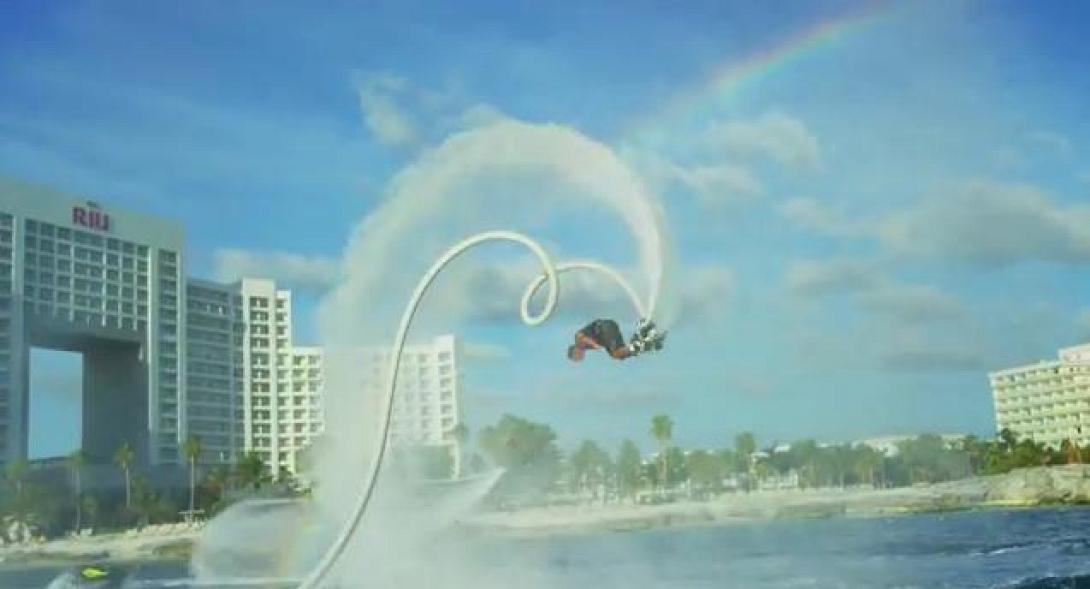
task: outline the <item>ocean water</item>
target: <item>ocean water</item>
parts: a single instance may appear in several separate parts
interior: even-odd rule
[[[970,512],[873,519],[839,519],[779,521],[709,528],[663,529],[642,532],[584,535],[515,540],[484,536],[471,539],[461,535],[456,548],[438,543],[428,548],[434,569],[426,575],[452,589],[462,584],[476,588],[507,587],[569,587],[800,588],[1036,588],[1090,588],[1090,508],[1059,508],[1030,510]],[[55,568],[19,569],[0,569],[0,587],[43,588],[60,570]],[[155,579],[185,577],[185,564],[156,562],[133,571],[134,586],[154,586]],[[392,585],[359,579],[359,587]],[[472,563],[472,573],[466,573],[466,562]],[[447,548],[448,559],[437,554]]]

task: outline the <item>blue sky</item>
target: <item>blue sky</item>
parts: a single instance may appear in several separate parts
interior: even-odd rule
[[[627,435],[646,445],[649,417],[658,410],[673,414],[680,444],[720,445],[747,428],[766,441],[812,436],[828,440],[927,430],[987,433],[993,428],[986,371],[1052,356],[1056,348],[1090,339],[1086,268],[1090,258],[1090,130],[1085,116],[1090,48],[1081,39],[1087,9],[1079,3],[916,3],[908,7],[840,2],[788,5],[741,2],[690,3],[684,10],[653,2],[605,3],[331,3],[319,11],[263,3],[27,2],[8,4],[0,30],[0,172],[183,221],[188,232],[190,274],[221,279],[258,271],[274,275],[299,293],[298,339],[318,341],[317,308],[342,271],[339,260],[359,222],[394,194],[391,179],[407,166],[417,170],[451,135],[501,119],[560,125],[608,148],[653,188],[667,213],[666,231],[678,247],[669,291],[686,303],[667,352],[635,363],[568,365],[562,357],[565,338],[584,318],[569,312],[538,331],[456,306],[460,315],[433,325],[456,329],[483,351],[467,368],[466,414],[474,428],[508,410],[550,422],[569,445],[588,435],[613,445]],[[815,26],[863,11],[879,16],[730,91],[699,95],[714,71],[775,48]],[[566,252],[596,252],[623,265],[632,260],[624,232],[594,230],[598,213],[567,204],[569,214],[542,229],[546,242]],[[548,191],[548,182],[530,190],[518,174],[473,179],[480,191]],[[478,301],[492,295],[461,285],[440,296]],[[607,303],[587,310],[615,314],[625,327],[634,319]],[[667,108],[680,96],[700,95],[679,113]]]

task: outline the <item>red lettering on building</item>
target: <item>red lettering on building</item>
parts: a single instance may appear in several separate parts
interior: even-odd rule
[[[83,207],[73,207],[72,214],[72,220],[74,224],[93,229],[103,231],[109,231],[110,227],[110,217],[95,206]]]

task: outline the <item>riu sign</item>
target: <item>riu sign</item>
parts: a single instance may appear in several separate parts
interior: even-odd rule
[[[88,203],[87,206],[75,206],[72,210],[72,222],[77,225],[96,230],[103,231],[110,231],[110,216],[104,212],[94,203]]]

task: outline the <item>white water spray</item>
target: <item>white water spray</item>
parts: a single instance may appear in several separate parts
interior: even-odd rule
[[[259,539],[274,544],[277,552],[295,553],[285,560],[304,564],[287,575],[307,575],[302,587],[316,587],[329,582],[331,570],[344,580],[370,573],[389,556],[393,546],[410,547],[450,521],[424,523],[422,530],[411,531],[406,521],[376,518],[398,510],[380,499],[378,513],[373,501],[385,449],[399,356],[414,315],[427,288],[442,268],[469,248],[486,241],[506,241],[524,244],[537,258],[543,271],[526,286],[519,311],[523,322],[533,326],[546,320],[557,304],[560,274],[583,269],[608,278],[626,294],[639,318],[652,315],[658,302],[664,267],[664,242],[660,225],[661,210],[635,174],[605,146],[556,125],[530,125],[511,121],[457,135],[398,174],[392,183],[391,198],[363,221],[345,257],[346,280],[322,307],[323,326],[329,348],[350,352],[364,336],[377,334],[374,314],[381,314],[375,302],[391,289],[388,277],[405,269],[407,260],[400,254],[431,250],[431,244],[444,236],[436,229],[458,219],[492,224],[497,211],[508,213],[518,209],[518,202],[474,208],[474,180],[530,169],[559,181],[555,205],[547,212],[583,211],[588,204],[604,205],[622,220],[635,238],[640,278],[647,281],[644,299],[619,271],[598,262],[585,260],[554,265],[541,246],[517,233],[491,232],[476,235],[448,250],[420,280],[399,324],[378,423],[366,425],[367,404],[349,376],[358,364],[349,359],[342,370],[326,370],[327,435],[332,441],[317,457],[317,487],[312,505],[313,519],[322,530],[306,542],[278,537]],[[548,285],[544,307],[536,314],[530,312],[530,301],[543,285]],[[319,559],[312,549],[329,545],[329,550]],[[370,461],[360,459],[368,445],[371,449]],[[330,401],[341,404],[330,411]],[[370,524],[361,526],[365,513]],[[540,199],[532,205],[542,209]]]

